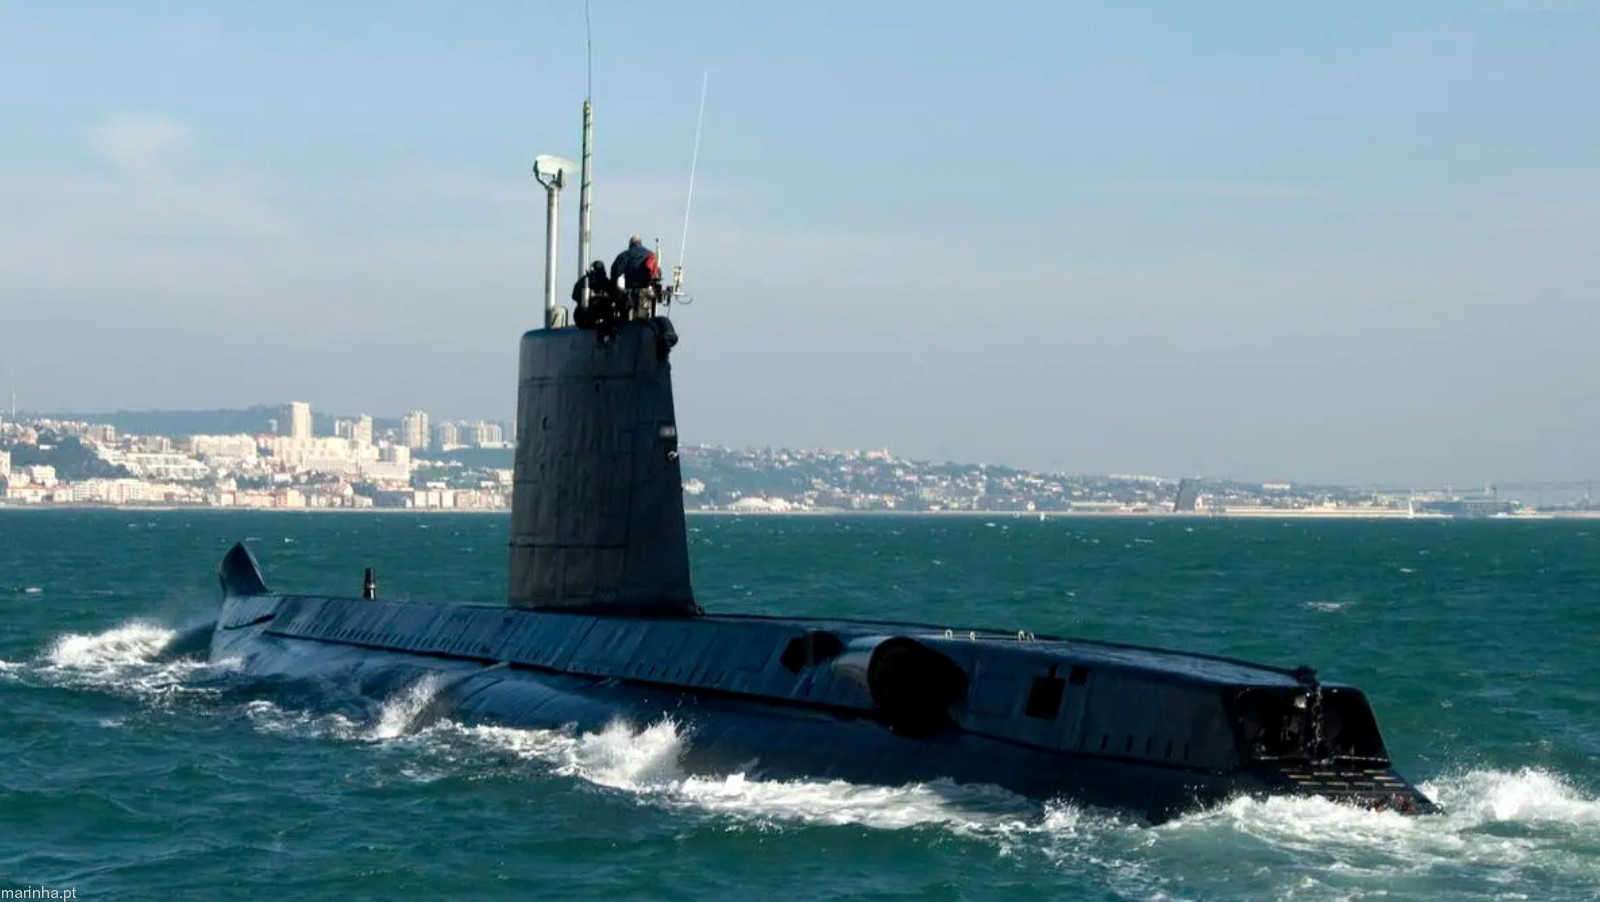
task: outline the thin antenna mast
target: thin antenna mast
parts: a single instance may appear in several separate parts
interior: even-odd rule
[[[684,264],[686,257],[686,250],[696,173],[702,135],[708,84],[709,72],[703,71],[702,88],[690,171],[682,236],[680,246],[680,254],[673,273],[674,295],[681,294],[684,273]],[[680,302],[687,303],[687,298]]]
[[[592,84],[592,36],[589,5],[586,1],[585,7],[587,80],[585,100],[583,106],[582,143],[580,162],[580,197],[578,255],[578,277],[580,284],[580,303],[586,306],[588,301],[588,284],[585,275],[589,267],[591,232],[593,123]]]

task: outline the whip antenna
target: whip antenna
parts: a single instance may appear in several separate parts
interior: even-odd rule
[[[579,306],[587,306],[589,299],[589,285],[585,276],[590,263],[592,192],[593,182],[593,131],[594,121],[592,97],[592,35],[589,3],[585,1],[586,72],[587,82],[582,114],[582,131],[580,165],[580,197],[578,253]]]
[[[697,166],[703,128],[709,73],[703,71],[702,86],[688,186],[683,229],[678,262],[674,267],[674,295],[681,293],[684,271],[684,265]],[[689,303],[689,298],[680,298],[680,303]]]

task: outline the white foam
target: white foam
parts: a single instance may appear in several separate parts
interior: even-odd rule
[[[412,732],[421,722],[440,691],[448,682],[444,674],[430,671],[382,704],[376,722],[367,735],[369,739],[376,741],[395,739]]]
[[[671,787],[671,799],[699,809],[758,822],[788,822],[812,825],[857,825],[891,831],[935,824],[963,834],[1016,835],[1035,831],[1039,826],[1027,818],[1037,815],[1038,806],[995,787],[959,785],[946,781],[892,787],[860,785],[839,781],[768,781],[748,779],[743,773],[720,778],[690,777]]]
[[[1140,898],[1183,898],[1213,878],[1220,893],[1236,881],[1267,884],[1266,892],[1301,899],[1366,899],[1390,894],[1398,882],[1428,880],[1431,874],[1457,873],[1464,864],[1498,885],[1516,885],[1534,871],[1567,886],[1600,888],[1600,861],[1583,851],[1600,845],[1600,799],[1546,770],[1472,771],[1424,784],[1424,790],[1448,809],[1442,816],[1411,816],[1363,809],[1318,798],[1240,799],[1151,828],[1130,816],[1058,802],[1041,805],[993,787],[957,785],[946,781],[891,787],[818,780],[759,780],[742,773],[714,776],[685,774],[680,764],[687,742],[671,720],[640,729],[616,722],[595,733],[442,725],[438,730],[542,764],[552,771],[635,795],[642,803],[702,814],[757,828],[851,825],[883,830],[936,829],[994,846],[1002,856],[1037,855],[1063,869],[1088,873]],[[1150,861],[1190,862],[1208,877],[1173,885]],[[1218,865],[1216,856],[1229,847],[1235,863]],[[1274,871],[1260,869],[1266,860],[1283,861]]]
[[[639,730],[623,722],[613,722],[598,732],[575,734],[550,730],[523,730],[500,727],[449,727],[472,740],[550,766],[553,772],[635,794],[652,803],[722,815],[746,822],[832,825],[853,824],[883,829],[901,829],[933,823],[966,832],[992,831],[1009,835],[1037,828],[1020,819],[1040,816],[1040,805],[991,786],[959,786],[948,781],[893,787],[850,784],[840,780],[754,780],[742,772],[719,776],[686,775],[680,764],[687,742],[676,722],[664,719]],[[1058,811],[1050,829],[1061,826],[1063,815]]]
[[[112,668],[153,661],[177,635],[177,631],[149,623],[134,621],[98,634],[69,634],[58,638],[45,654],[45,659],[55,666],[80,669]]]
[[[447,727],[472,741],[550,766],[554,772],[613,788],[641,791],[667,786],[685,778],[679,763],[684,747],[675,722],[663,720],[642,730],[635,730],[623,722],[613,722],[599,732],[574,734],[557,730],[528,730],[489,726],[460,727],[452,724]]]
[[[162,660],[161,656],[180,633],[163,625],[141,620],[133,620],[99,633],[63,635],[57,638],[38,659],[21,669],[24,680],[37,679],[49,684],[126,693],[158,699],[165,699],[177,694],[214,691],[185,685],[196,672],[208,668],[208,664],[193,660]]]
[[[1514,885],[1532,871],[1575,886],[1589,886],[1600,896],[1600,860],[1583,851],[1600,845],[1600,800],[1548,771],[1526,768],[1516,771],[1475,770],[1423,783],[1422,790],[1445,807],[1444,815],[1410,816],[1362,809],[1317,798],[1237,799],[1215,809],[1195,814],[1152,829],[1161,842],[1179,847],[1231,834],[1244,834],[1275,850],[1292,852],[1296,869],[1313,874],[1338,873],[1342,880],[1375,892],[1388,880],[1455,871],[1466,864],[1490,881]],[[1321,885],[1316,897],[1332,888]]]
[[[1473,771],[1457,776],[1422,784],[1423,790],[1442,804],[1455,820],[1474,825],[1489,823],[1555,823],[1577,826],[1600,827],[1600,799],[1575,787],[1565,777],[1537,768],[1525,768],[1515,771]]]
[[[269,700],[253,700],[243,706],[243,714],[257,730],[272,735],[285,735],[303,738],[330,737],[343,740],[355,740],[365,738],[366,732],[361,725],[341,714],[335,713],[318,715],[304,710],[284,708]]]

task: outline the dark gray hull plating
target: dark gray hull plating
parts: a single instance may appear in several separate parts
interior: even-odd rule
[[[366,696],[384,698],[433,673],[438,687],[429,713],[465,723],[596,730],[619,718],[640,727],[669,716],[689,735],[683,765],[691,774],[744,772],[770,780],[805,777],[889,785],[940,780],[997,785],[1026,796],[1129,809],[1156,820],[1240,794],[1314,793],[1403,810],[1430,810],[1431,804],[1390,770],[1386,756],[1365,737],[1347,738],[1349,755],[1332,755],[1316,766],[1304,758],[1256,760],[1241,748],[1238,714],[1229,703],[1242,692],[1297,693],[1303,685],[1284,671],[1224,659],[1121,646],[918,625],[732,617],[634,618],[479,606],[264,594],[229,594],[212,641],[212,660],[232,659],[245,674],[266,679],[323,679]],[[1327,686],[1329,698],[1366,703],[1354,690]]]

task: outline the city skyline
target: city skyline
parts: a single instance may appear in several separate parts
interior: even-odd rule
[[[673,365],[683,434],[712,444],[898,448],[927,459],[1003,460],[1038,470],[1296,474],[1326,482],[1584,478],[1600,455],[1600,424],[1585,414],[1596,369],[1600,163],[1576,150],[1600,143],[1600,121],[1575,114],[1600,76],[1600,11],[1592,3],[1495,1],[1291,7],[1262,2],[1165,10],[1019,2],[984,16],[955,3],[858,5],[830,1],[804,5],[595,5],[596,254],[607,260],[636,231],[676,262],[702,72],[711,82],[686,271],[697,305],[672,310],[682,341]],[[535,153],[575,154],[585,68],[582,6],[416,4],[402,9],[297,3],[205,9],[158,3],[7,6],[0,14],[0,87],[12,128],[1,151],[0,316],[7,375],[30,410],[213,409],[240,397],[292,396],[335,410],[451,410],[481,420],[513,409],[517,335],[538,321],[544,198],[526,170]],[[674,52],[632,53],[618,23]],[[577,276],[570,216],[558,285]]]
[[[353,450],[365,449],[383,463],[412,467],[411,452],[431,454],[470,449],[512,452],[514,421],[432,419],[427,411],[411,411],[403,416],[382,418],[398,425],[377,430],[372,415],[320,414],[331,426],[322,432],[297,430],[291,421],[297,411],[314,422],[315,409],[306,402],[289,401],[276,405],[258,405],[247,410],[121,412],[121,416],[219,415],[274,411],[281,415],[264,421],[264,428],[186,432],[179,430],[124,432],[94,415],[38,415],[25,412],[21,419],[0,416],[0,452],[18,428],[67,429],[66,433],[110,444],[154,438],[169,443],[156,449],[163,453],[173,451],[173,443],[193,449],[201,443],[232,449],[236,441],[245,439],[302,468],[312,468],[320,451],[344,455],[343,441]],[[1600,482],[1600,477],[1590,475],[1560,480],[1527,479],[1504,475],[1467,480],[1431,479],[1335,483],[1297,478],[1293,473],[1263,474],[1140,472],[1124,468],[1095,473],[1083,471],[1038,471],[1053,478],[1126,480],[1172,484],[1257,485],[1268,491],[1312,490],[1399,496],[1407,493],[1447,497],[1471,496],[1504,497],[1542,509],[1548,496],[1559,504],[1577,502],[1588,507]],[[921,466],[951,466],[1027,471],[1013,462],[894,457],[887,448],[855,449],[691,443],[686,448],[737,454],[851,456],[900,461]]]
[[[488,423],[465,424],[467,445],[453,423],[440,423],[432,442],[418,447],[421,411],[408,414],[401,428],[373,432],[370,418],[337,419],[333,435],[314,435],[306,402],[288,402],[270,432],[165,435],[129,433],[105,423],[35,419],[0,421],[0,507],[155,506],[308,510],[395,509],[507,511],[513,475],[509,453],[465,460],[449,456],[462,448],[510,452]],[[1597,517],[1595,479],[1566,483],[1485,484],[1480,488],[1406,486],[1364,487],[1142,474],[1039,473],[1000,464],[919,460],[895,455],[888,450],[748,449],[684,445],[683,495],[689,511],[765,514],[877,512],[1144,515],[1157,514],[1381,519],[1385,518]]]

